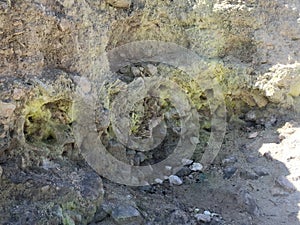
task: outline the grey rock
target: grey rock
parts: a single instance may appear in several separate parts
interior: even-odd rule
[[[235,173],[237,171],[237,167],[234,167],[230,166],[223,169],[223,177],[224,179],[228,179],[232,177]]]
[[[276,179],[275,183],[282,188],[287,191],[291,193],[295,192],[296,190],[295,186],[284,176],[280,176]]]
[[[180,185],[184,182],[176,175],[171,175],[170,177],[169,175],[169,180],[170,184],[179,185]]]
[[[289,194],[289,193],[283,190],[282,189],[282,188],[277,187],[273,187],[270,191],[272,195],[272,196],[276,197],[277,196],[288,196]]]
[[[240,173],[240,177],[244,179],[249,180],[249,179],[251,180],[255,180],[259,178],[259,177],[256,173],[249,171],[241,171]]]
[[[142,224],[143,220],[143,219],[139,211],[134,207],[130,205],[122,204],[121,204],[112,209],[111,214],[111,216],[116,223],[120,225],[135,225]]]
[[[157,67],[151,64],[148,64],[147,67],[147,69],[151,75],[155,75],[159,72],[158,71]]]
[[[211,216],[209,215],[201,214],[197,214],[194,216],[197,220],[197,221],[201,222],[208,223],[211,221]]]
[[[260,176],[265,176],[269,175],[269,173],[267,169],[262,167],[255,167],[257,168],[253,168],[254,172],[259,176],[262,177]]]
[[[140,76],[141,72],[139,68],[137,67],[131,67],[131,71],[134,76],[136,77]]]

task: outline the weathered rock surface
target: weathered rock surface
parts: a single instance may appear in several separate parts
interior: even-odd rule
[[[27,224],[86,224],[91,221],[102,200],[103,191],[101,178],[86,165],[77,148],[72,130],[76,120],[73,113],[91,109],[74,109],[75,93],[79,86],[83,95],[91,95],[92,86],[90,80],[99,81],[101,87],[103,80],[114,87],[109,89],[113,96],[137,78],[145,77],[173,75],[172,79],[179,82],[199,112],[203,114],[204,121],[201,128],[211,130],[209,107],[207,101],[207,96],[216,96],[212,90],[202,90],[190,80],[178,79],[179,69],[166,68],[157,62],[150,63],[145,62],[112,72],[105,53],[124,44],[136,41],[153,40],[175,43],[189,49],[202,57],[205,63],[205,70],[196,72],[202,75],[199,80],[209,74],[210,79],[218,83],[224,96],[229,117],[235,114],[237,118],[246,118],[247,122],[267,127],[274,126],[280,114],[286,114],[288,108],[294,113],[300,113],[300,17],[300,2],[296,0],[285,1],[281,0],[209,1],[205,0],[191,1],[94,0],[62,0],[56,1],[36,0],[12,1],[0,1],[0,167],[2,171],[0,177],[0,224]],[[98,114],[95,118],[98,131],[104,143],[119,160],[136,166],[154,163],[164,158],[171,152],[171,148],[144,153],[129,149],[111,139],[115,135],[110,133],[108,110],[105,104],[97,106]],[[259,211],[255,201],[248,192],[243,192],[240,197],[241,204],[251,215],[258,215]],[[238,171],[233,162],[224,162],[224,178],[231,178]],[[251,181],[268,174],[267,172],[254,170],[255,173],[241,173],[242,177]],[[296,191],[285,180],[279,179],[276,184],[290,192]],[[199,149],[207,144],[203,137],[195,154],[195,159],[199,161]],[[153,133],[161,137],[163,133],[153,125]],[[146,53],[151,50],[146,46],[138,51]],[[175,137],[179,129],[175,125],[172,132]],[[140,131],[137,126],[132,128],[131,133]],[[160,109],[155,101],[151,106],[155,109]],[[143,125],[136,116],[135,125]],[[177,113],[169,113],[170,118],[175,117]],[[279,139],[283,139],[289,134],[283,134]],[[253,113],[246,114],[251,107]],[[155,115],[158,122],[161,115]],[[183,175],[191,172],[183,171]],[[171,140],[168,145],[175,141]]]

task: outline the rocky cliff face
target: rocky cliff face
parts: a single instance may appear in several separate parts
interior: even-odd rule
[[[115,94],[138,78],[169,74],[172,81],[176,81],[186,92],[205,121],[200,127],[205,130],[211,129],[209,107],[206,102],[209,90],[202,89],[191,81],[187,81],[181,73],[179,68],[169,68],[157,62],[144,62],[133,63],[117,71],[110,71],[107,53],[123,45],[138,41],[150,40],[174,43],[195,53],[203,59],[207,69],[196,71],[200,76],[194,80],[202,82],[201,74],[209,74],[210,79],[217,82],[223,95],[229,122],[239,121],[250,110],[259,115],[255,120],[263,120],[273,114],[284,114],[288,108],[291,114],[297,114],[300,110],[300,2],[296,0],[285,1],[281,0],[268,1],[260,0],[190,0],[186,1],[178,0],[106,0],[59,0],[55,1],[39,0],[1,0],[0,5],[0,164],[4,164],[1,183],[0,224],[46,223],[47,219],[37,216],[41,211],[56,223],[73,224],[85,224],[91,221],[102,198],[103,191],[100,177],[88,167],[78,152],[72,131],[72,125],[77,122],[74,113],[74,103],[78,86],[88,93],[90,83],[85,80],[104,82],[100,87],[108,88],[112,94],[108,99],[113,100]],[[96,117],[100,120],[99,131],[106,146],[120,158],[129,158],[124,147],[112,144],[112,140],[115,136],[111,134],[106,116],[102,113]],[[141,132],[142,120],[136,111],[131,132],[136,133]],[[140,156],[139,163],[152,161],[163,156],[159,153],[154,152],[149,155]],[[156,106],[162,112],[168,104],[154,102],[149,105],[149,112]],[[22,207],[32,207],[32,214],[28,217],[22,214]],[[38,193],[37,199],[28,203],[26,196],[33,196]],[[94,177],[93,186],[87,181],[88,177]],[[146,45],[140,52],[150,51]],[[36,170],[42,168],[42,173]]]

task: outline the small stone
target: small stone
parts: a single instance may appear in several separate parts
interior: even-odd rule
[[[182,159],[181,161],[184,166],[187,166],[192,164],[193,162],[193,160],[187,159]]]
[[[296,190],[295,186],[284,176],[280,176],[276,179],[275,183],[282,188],[287,191],[291,193],[295,192]]]
[[[2,177],[3,171],[3,169],[0,165],[0,179]]]
[[[195,208],[194,211],[194,213],[199,213],[200,211],[200,209],[199,208]]]
[[[165,168],[167,171],[171,171],[172,169],[172,167],[170,166],[165,166]]]
[[[163,183],[163,180],[159,178],[156,178],[154,181],[156,182],[154,183],[161,184]]]
[[[43,192],[48,192],[50,188],[50,186],[48,185],[46,185],[42,187],[41,190]]]
[[[114,221],[118,224],[123,224],[121,225],[130,224],[142,224],[142,220],[143,221],[140,213],[136,208],[130,205],[122,204],[112,209],[111,216]]]
[[[209,215],[201,214],[196,214],[194,217],[196,218],[198,222],[202,222],[207,223],[211,222],[211,217]]]
[[[241,171],[240,173],[240,177],[244,179],[249,180],[249,179],[252,180],[257,180],[259,177],[256,173],[248,171]]]
[[[171,175],[170,177],[169,175],[169,180],[170,184],[179,185],[181,185],[183,182],[179,177],[175,175]]]
[[[289,194],[289,193],[285,191],[278,187],[273,187],[270,192],[271,192],[272,196],[276,197],[277,196],[288,196]]]
[[[259,168],[255,168],[253,169],[256,174],[261,177],[261,176],[265,176],[269,175],[269,173],[266,168],[261,167],[263,168],[257,167]]]
[[[211,216],[211,212],[207,210],[206,210],[202,213],[205,215]]]
[[[13,99],[16,100],[20,100],[25,94],[25,93],[22,89],[16,88],[15,90],[14,88],[13,95]]]
[[[253,132],[252,134],[251,132],[248,136],[249,139],[253,139],[257,137],[259,133],[257,132]]]
[[[151,75],[155,75],[159,72],[158,71],[157,67],[151,64],[148,64],[147,67],[147,69]]]
[[[202,171],[203,167],[202,164],[198,163],[193,163],[190,167],[191,170],[194,171]]]
[[[237,171],[237,167],[227,167],[223,169],[223,177],[224,179],[228,179],[232,177],[235,173]]]
[[[132,73],[135,77],[139,77],[141,73],[140,69],[137,67],[131,67],[131,71]]]
[[[106,2],[114,7],[119,8],[129,8],[131,4],[131,0],[106,0]]]

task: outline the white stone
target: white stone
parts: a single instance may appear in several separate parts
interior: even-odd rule
[[[194,217],[198,220],[196,221],[207,223],[211,221],[211,217],[209,215],[201,214],[196,214]]]
[[[200,209],[199,208],[195,208],[194,211],[195,213],[199,213],[200,211]]]
[[[154,183],[161,184],[163,183],[163,180],[159,178],[156,178],[154,181],[156,182]]]
[[[170,184],[179,185],[181,185],[183,182],[179,177],[175,175],[171,175],[170,177],[169,175],[169,180]]]
[[[202,164],[198,163],[193,163],[190,167],[191,170],[194,171],[202,171],[203,167]]]
[[[205,215],[211,216],[211,212],[207,210],[206,210],[202,213]]]
[[[257,137],[259,133],[257,132],[253,132],[252,134],[251,132],[248,136],[249,139],[253,139]]]
[[[3,173],[3,169],[0,165],[0,179]]]
[[[170,166],[165,166],[165,169],[169,171],[173,170],[172,169],[172,167]]]

